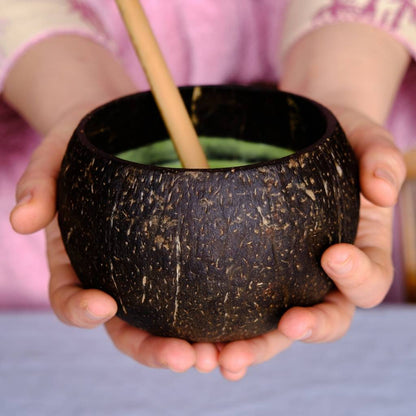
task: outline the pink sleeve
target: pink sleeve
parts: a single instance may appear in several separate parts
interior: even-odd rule
[[[88,1],[78,0],[0,0],[0,93],[3,89],[4,82],[10,70],[16,61],[25,51],[36,43],[50,36],[66,34],[75,34],[86,37],[110,47],[111,44],[100,22],[88,6]]]
[[[372,25],[388,32],[406,47],[412,56],[416,58],[416,0],[298,0],[291,0],[288,5],[283,38],[281,48],[281,58],[290,47],[301,37],[310,31],[320,26],[342,22],[359,22]]]

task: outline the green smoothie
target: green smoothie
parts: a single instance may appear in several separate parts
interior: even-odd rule
[[[266,161],[282,158],[293,153],[293,151],[288,149],[268,144],[261,143],[257,143],[230,138],[206,137],[202,136],[198,138],[208,159],[210,168],[224,168],[241,166]],[[165,167],[181,168],[181,165],[178,159],[171,140],[167,139],[123,152],[116,155],[118,158],[137,163]]]

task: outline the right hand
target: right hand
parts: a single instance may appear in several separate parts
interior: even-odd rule
[[[76,109],[67,113],[46,136],[34,153],[27,168],[18,184],[16,194],[18,202],[11,214],[12,227],[18,232],[26,235],[46,227],[47,249],[50,272],[50,303],[57,317],[64,323],[84,328],[93,328],[104,323],[108,333],[118,349],[142,364],[152,367],[168,368],[181,373],[194,366],[201,372],[209,372],[218,366],[218,351],[215,344],[201,343],[192,344],[179,339],[157,337],[137,328],[132,327],[116,317],[117,305],[113,298],[100,290],[84,290],[71,265],[64,247],[56,216],[56,185],[62,159],[69,139],[79,120],[90,108]]]

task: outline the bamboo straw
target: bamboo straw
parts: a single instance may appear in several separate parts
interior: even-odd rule
[[[401,220],[402,254],[404,268],[406,300],[410,302],[416,302],[416,149],[412,149],[404,154],[407,170],[407,177],[400,194],[400,202],[399,204]]]
[[[410,302],[416,302],[416,220],[415,216],[416,204],[416,179],[410,179],[405,182],[400,195],[400,211],[401,223],[402,255],[404,269],[406,300]]]
[[[407,169],[407,178],[410,179],[416,179],[416,149],[412,149],[407,152],[404,155],[405,160]]]
[[[178,89],[173,80],[143,9],[139,0],[116,0],[118,6],[134,47],[148,80],[151,89],[182,166],[186,168],[208,168],[208,163],[191,120]]]

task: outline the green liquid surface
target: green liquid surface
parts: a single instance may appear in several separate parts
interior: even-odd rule
[[[202,147],[208,159],[210,168],[221,168],[236,167],[261,162],[277,159],[290,155],[294,152],[288,149],[268,144],[245,141],[232,138],[206,137],[202,136],[199,139]],[[180,168],[181,165],[178,159],[171,140],[167,139],[136,148],[115,155],[121,159],[137,163],[165,167]]]

